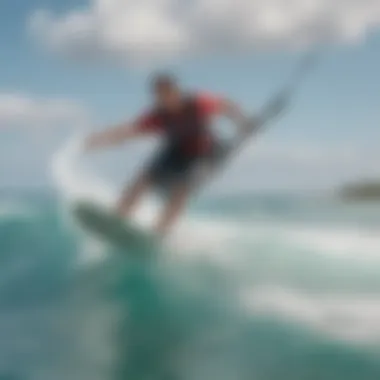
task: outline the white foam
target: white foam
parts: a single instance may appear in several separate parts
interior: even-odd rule
[[[380,234],[374,231],[360,230],[354,228],[326,226],[307,226],[299,224],[286,224],[250,222],[240,222],[224,220],[217,220],[205,217],[185,217],[175,230],[170,240],[172,247],[181,251],[183,255],[189,256],[194,255],[204,255],[220,260],[221,256],[246,257],[246,253],[238,251],[239,249],[254,253],[263,249],[263,244],[267,249],[280,250],[283,257],[285,252],[293,252],[297,257],[301,251],[304,255],[313,255],[326,256],[326,260],[333,258],[355,262],[355,261],[380,263]]]
[[[82,199],[95,201],[104,205],[108,205],[114,200],[114,192],[112,188],[95,176],[91,174],[89,170],[84,168],[80,165],[80,160],[83,150],[83,136],[79,135],[74,137],[59,150],[53,157],[51,170],[53,181],[62,200],[63,204],[62,216],[65,220],[69,228],[73,228],[74,221],[71,216],[67,211],[72,203]],[[81,254],[78,258],[78,265],[84,265],[101,260],[105,257],[106,248],[98,242],[95,242],[93,238],[87,237],[83,239],[82,246],[80,250]]]
[[[303,224],[279,224],[273,223],[269,224],[251,223],[250,225],[251,233],[245,228],[249,240],[253,242],[264,237],[271,237],[277,244],[281,243],[284,248],[291,248],[329,256],[351,256],[356,258],[359,253],[362,259],[380,259],[380,236],[379,232],[346,227],[330,226],[306,226]]]
[[[332,255],[354,255],[361,254],[361,259],[372,258],[376,258],[380,259],[380,236],[379,232],[355,229],[355,228],[320,227],[316,228],[300,226],[286,228],[287,238],[300,246],[307,248],[308,247],[317,252]]]
[[[71,205],[80,200],[93,201],[101,205],[108,207],[113,207],[117,199],[118,195],[116,189],[97,175],[87,166],[83,165],[82,161],[83,155],[84,136],[78,135],[69,140],[53,157],[51,169],[52,178],[56,188],[63,202],[63,216],[66,220],[68,225],[72,226],[74,222],[67,210]],[[87,236],[84,240],[82,250],[81,248],[82,256],[78,259],[82,263],[86,263],[100,259],[105,257],[105,245],[95,241],[92,237]],[[144,202],[138,212],[135,216],[136,222],[144,226],[148,226],[152,224],[157,210],[157,205],[152,202]]]
[[[83,153],[83,136],[80,135],[73,138],[58,151],[54,156],[52,162],[52,177],[57,189],[63,198],[67,201],[75,201],[82,198],[91,200],[95,200],[104,204],[108,204],[114,200],[115,196],[115,192],[110,185],[106,183],[92,173],[88,168],[84,168],[81,164],[80,159]]]
[[[234,223],[216,221],[206,217],[195,217],[188,216],[183,219],[175,228],[168,241],[170,248],[179,252],[184,256],[191,257],[200,257],[205,256],[212,257],[216,260],[220,259],[225,252],[229,252],[228,248],[235,242],[239,236],[238,226]]]
[[[268,314],[281,316],[295,322],[304,324],[340,339],[344,339],[356,342],[371,343],[380,343],[380,295],[352,294],[310,294],[297,290],[273,286],[258,288],[246,289],[241,295],[242,302],[248,311],[258,314]]]

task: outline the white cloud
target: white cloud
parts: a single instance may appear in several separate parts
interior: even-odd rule
[[[62,15],[56,15],[46,10],[40,10],[33,14],[30,20],[31,29],[36,36],[52,49],[79,57],[98,56],[116,58],[125,61],[153,60],[216,51],[232,51],[275,47],[290,48],[309,45],[319,42],[352,42],[359,41],[380,25],[380,0],[185,0],[92,0],[86,9],[74,10]]]
[[[80,106],[76,103],[68,100],[36,99],[25,95],[15,94],[0,93],[0,129],[10,127],[55,127],[72,123],[82,123],[86,120],[87,116],[84,108]]]

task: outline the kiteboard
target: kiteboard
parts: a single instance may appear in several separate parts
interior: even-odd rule
[[[150,251],[156,244],[153,234],[136,225],[131,221],[125,220],[112,211],[103,206],[93,202],[83,201],[77,201],[73,206],[73,213],[75,218],[82,228],[92,235],[109,244],[115,247],[122,248],[135,253],[144,251],[145,252]]]

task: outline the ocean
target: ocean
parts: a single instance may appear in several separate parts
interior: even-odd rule
[[[52,170],[56,191],[1,191],[0,196],[0,380],[106,380],[110,379],[157,380],[379,380],[380,373],[380,204],[347,204],[331,197],[311,197],[282,194],[234,196],[200,201],[194,204],[168,241],[147,259],[102,243],[80,230],[71,216],[70,207],[78,198],[91,197],[106,203],[112,200],[111,189],[97,178],[86,176],[73,163],[73,148],[68,147],[55,156]],[[147,222],[155,212],[149,203],[140,214],[141,223]]]

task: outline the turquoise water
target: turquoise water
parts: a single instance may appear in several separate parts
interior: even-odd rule
[[[147,262],[129,259],[128,254],[99,244],[80,232],[70,219],[65,205],[53,196],[40,193],[11,193],[2,193],[0,200],[0,379],[77,380],[117,379],[152,380],[158,379],[217,380],[284,380],[376,380],[380,378],[380,207],[375,205],[346,205],[336,201],[285,196],[254,196],[206,201],[197,204],[161,252],[157,251],[158,259]]]

